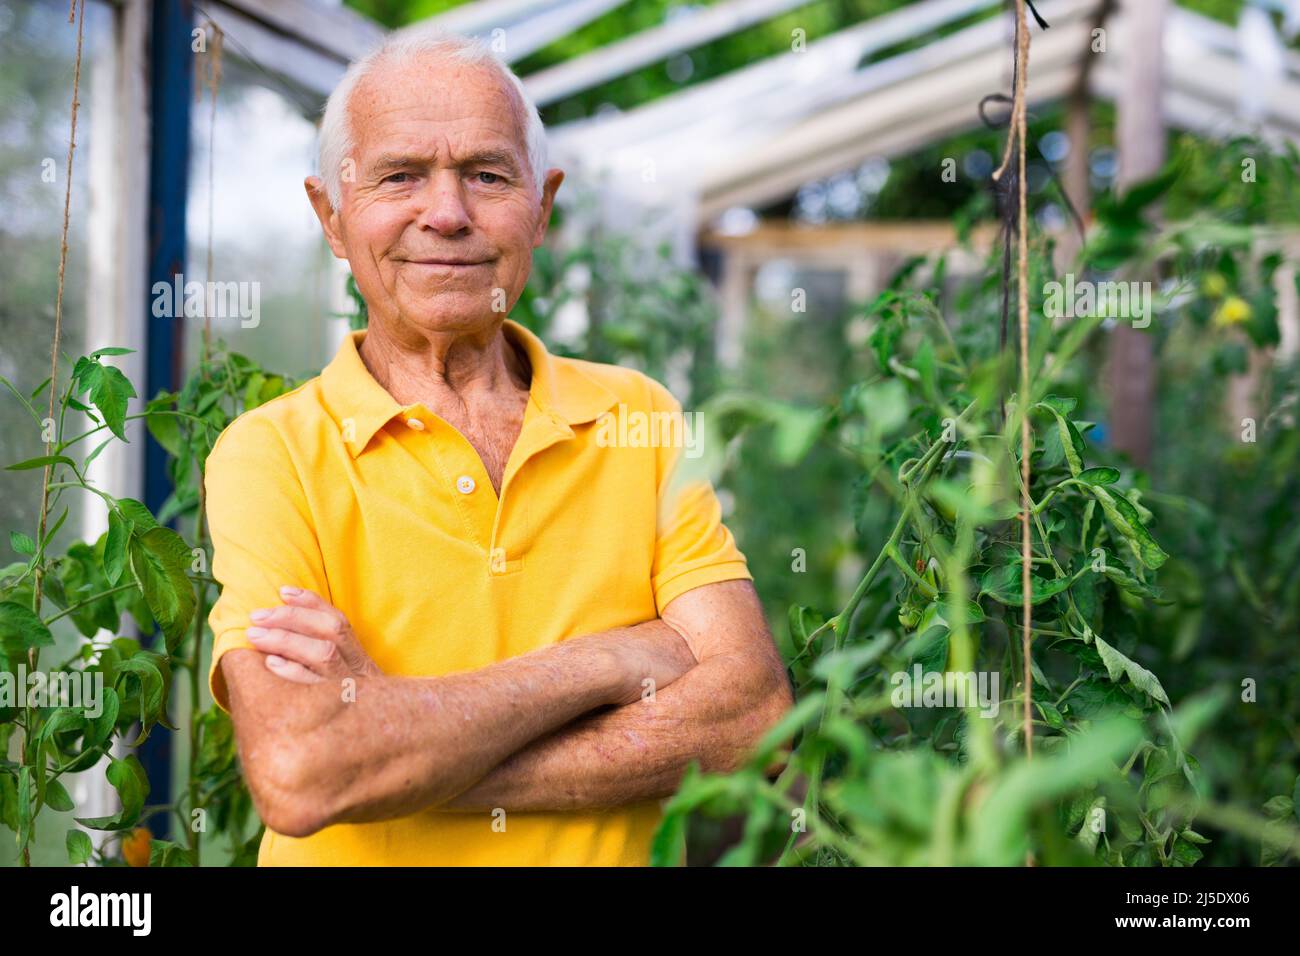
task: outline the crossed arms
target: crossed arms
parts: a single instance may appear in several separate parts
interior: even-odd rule
[[[274,832],[303,837],[332,824],[380,821],[434,808],[449,812],[601,809],[671,795],[692,760],[708,772],[735,769],[758,740],[793,705],[789,683],[751,582],[737,579],[706,585],[681,594],[655,620],[573,639],[477,670],[435,678],[385,676],[365,657],[342,614],[309,591],[289,598],[263,622],[257,649],[231,649],[221,660],[244,771],[261,817]],[[342,693],[343,677],[355,680],[355,694]]]

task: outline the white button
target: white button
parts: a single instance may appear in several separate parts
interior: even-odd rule
[[[406,424],[411,428],[415,430],[423,430],[425,426],[423,422],[418,418],[413,417],[406,419]]]
[[[460,476],[457,480],[456,485],[458,490],[463,494],[467,495],[473,492],[476,486],[475,482],[471,476]]]

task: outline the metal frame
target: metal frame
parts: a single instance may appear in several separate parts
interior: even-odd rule
[[[863,55],[925,34],[992,6],[978,0],[926,0],[813,43],[804,54],[783,54],[623,114],[568,123],[551,131],[552,156],[588,177],[606,182],[614,217],[626,218],[629,204],[651,208],[673,196],[695,196],[694,219],[698,227],[729,207],[763,204],[788,196],[804,183],[846,169],[872,157],[901,155],[978,124],[972,92],[1007,89],[1006,24],[1001,18],[982,21],[917,49],[859,68]],[[1165,50],[1169,83],[1166,113],[1173,124],[1204,134],[1221,135],[1244,127],[1233,115],[1247,80],[1235,31],[1186,9],[1173,10]],[[1039,104],[1065,95],[1088,48],[1090,22],[1100,0],[1047,0],[1038,6],[1053,28],[1035,36],[1031,97]],[[1282,85],[1253,128],[1269,137],[1300,139],[1300,55],[1287,51]],[[1092,74],[1092,88],[1097,95],[1112,99],[1118,90],[1125,32],[1120,19],[1107,30],[1110,48]]]

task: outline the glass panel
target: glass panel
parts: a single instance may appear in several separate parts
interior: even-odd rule
[[[49,376],[66,180],[66,167],[77,31],[67,20],[67,0],[0,0],[0,227],[0,374],[27,397]],[[90,281],[90,170],[112,146],[92,136],[91,110],[113,108],[114,13],[108,5],[86,3],[80,93],[63,308],[61,353],[75,357],[86,349],[87,319],[95,292]],[[9,530],[36,537],[41,491],[41,471],[0,472],[0,565],[27,559],[10,548]],[[0,391],[0,466],[44,454],[42,429],[18,400],[6,389]],[[43,812],[31,860],[36,865],[67,865],[64,837],[73,814]],[[58,554],[83,534],[82,524],[87,512],[86,493],[68,489],[52,506],[50,525],[68,508],[68,515],[51,547]],[[67,659],[82,639],[67,618],[53,625],[57,645],[44,651],[42,667]],[[91,773],[65,779],[84,815]],[[0,826],[0,866],[16,863],[14,835]],[[67,417],[65,435],[79,434],[91,427],[80,412]],[[42,391],[32,403],[40,418],[46,417],[49,391]],[[59,386],[66,386],[70,369],[61,363]],[[96,197],[96,202],[113,202],[113,197]]]
[[[315,172],[315,121],[308,118],[309,104],[269,86],[269,74],[233,58],[227,47],[214,121],[208,90],[193,108],[186,281],[205,281],[211,228],[212,279],[224,289],[212,318],[212,335],[269,369],[301,379],[315,374],[332,356],[346,323],[333,316],[344,270],[336,266],[305,193],[303,180]],[[186,368],[195,366],[201,347],[203,318],[197,315],[186,320]]]
[[[60,0],[0,0],[0,209],[0,373],[27,396],[48,377],[56,296],[77,28],[67,23],[67,3]],[[112,55],[112,11],[99,3],[87,3],[79,116],[63,312],[62,351],[74,356],[84,349],[86,339],[89,172],[92,152],[99,146],[89,135],[88,104],[100,101],[90,84],[104,72],[93,68],[96,59]],[[31,535],[40,499],[39,481],[29,472],[0,472],[0,562],[5,565],[19,557],[10,549],[7,531],[20,529]],[[0,399],[0,461],[6,464],[45,453],[41,430],[22,406],[6,389]],[[59,540],[75,535],[80,527],[79,513],[70,513]],[[43,391],[35,404],[43,419],[49,394]],[[74,499],[67,502],[76,512],[81,502]],[[67,368],[60,375],[66,384]]]

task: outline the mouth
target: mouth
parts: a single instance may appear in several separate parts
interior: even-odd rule
[[[456,269],[469,269],[490,264],[490,260],[477,260],[442,258],[421,258],[419,259],[408,259],[402,260],[409,264],[431,268]]]

